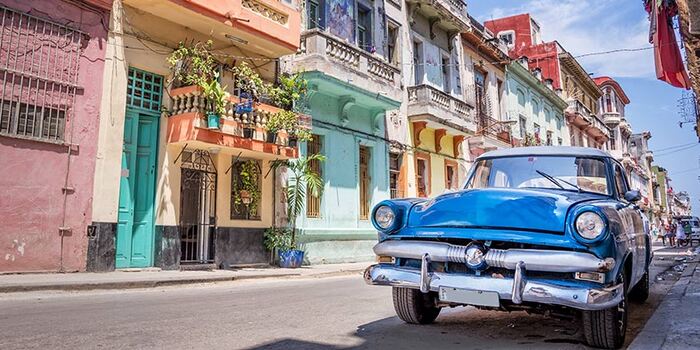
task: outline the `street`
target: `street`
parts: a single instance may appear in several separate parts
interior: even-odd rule
[[[432,348],[493,349],[531,347],[555,349],[562,348],[585,348],[577,322],[518,312],[508,313],[477,310],[471,307],[444,310],[435,324],[427,326],[406,325],[395,317],[389,288],[367,286],[358,274],[347,276],[321,278],[246,281],[178,287],[168,287],[127,291],[55,292],[18,293],[0,296],[0,349],[50,348],[55,349],[95,348],[104,349],[149,348],[194,349],[263,349]],[[643,305],[632,304],[627,342],[631,342],[675,280],[669,269],[679,262],[674,260],[683,249],[657,251],[651,274],[655,276],[651,299]]]

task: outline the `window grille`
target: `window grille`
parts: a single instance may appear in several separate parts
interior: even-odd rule
[[[66,123],[71,120],[78,81],[79,61],[82,53],[85,34],[68,26],[0,6],[0,77],[0,134],[18,137],[59,143],[64,141]]]
[[[261,161],[257,160],[234,160],[231,169],[232,174],[231,185],[231,219],[244,220],[260,220],[260,207],[262,203],[262,192],[263,190],[261,180],[262,176],[261,165]],[[257,193],[246,190],[244,184],[251,181],[257,183]]]
[[[311,190],[307,187],[306,215],[310,218],[320,218],[321,197],[313,195]],[[313,134],[312,139],[307,144],[307,155],[322,154],[322,136]],[[322,173],[321,162],[318,160],[310,160],[309,165],[311,171],[317,174],[321,177]]]
[[[162,76],[158,75],[131,67],[129,67],[128,75],[127,98],[127,106],[135,108],[158,112],[160,111],[162,92],[162,84],[163,80]]]

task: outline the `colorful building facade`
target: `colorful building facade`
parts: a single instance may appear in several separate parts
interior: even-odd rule
[[[97,119],[102,91],[103,71],[108,29],[102,24],[108,21],[111,1],[35,1],[1,0],[2,20],[0,26],[0,68],[3,72],[1,77],[0,128],[0,157],[4,165],[0,171],[0,272],[85,271],[89,238],[94,232],[91,227],[93,192],[93,179],[98,133]]]
[[[541,145],[570,146],[570,140],[566,126],[564,110],[569,106],[553,89],[551,81],[542,82],[541,77],[529,72],[527,60],[515,60],[508,66],[507,75],[508,114],[510,119],[518,121],[513,127],[514,135],[520,145]]]
[[[147,1],[117,0],[111,17],[107,59],[111,63],[105,71],[105,83],[100,116],[100,133],[94,191],[101,194],[92,202],[96,231],[93,257],[88,269],[95,271],[153,266],[169,269],[210,267],[227,268],[238,265],[268,264],[270,257],[263,245],[263,230],[276,224],[277,213],[283,211],[279,173],[270,170],[270,160],[296,157],[299,150],[284,137],[271,141],[266,138],[265,128],[268,118],[280,109],[265,102],[247,105],[235,88],[234,68],[245,62],[265,81],[273,82],[278,72],[277,58],[295,52],[299,47],[300,14],[295,4],[268,0],[242,1],[230,0],[213,2],[200,0],[174,1]],[[210,40],[221,82],[231,94],[224,103],[219,126],[207,125],[207,114],[212,105],[199,86],[183,86],[173,79],[173,69],[167,62],[168,57],[182,42],[186,45],[203,44]]]

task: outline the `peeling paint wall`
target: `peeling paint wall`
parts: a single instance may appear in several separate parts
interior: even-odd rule
[[[76,271],[85,269],[87,243],[86,230],[92,219],[93,180],[100,109],[100,101],[107,32],[108,13],[97,8],[79,7],[67,1],[44,1],[0,0],[1,5],[48,20],[77,27],[86,34],[83,51],[79,61],[78,82],[79,89],[73,107],[73,114],[65,129],[66,140],[71,140],[69,124],[74,123],[72,142],[75,146],[70,157],[70,172],[68,178],[68,187],[75,189],[67,191],[64,223],[64,183],[68,166],[68,146],[0,136],[0,157],[3,165],[0,172],[0,272],[57,271],[62,268],[66,271]],[[62,251],[59,229],[62,225],[72,230],[64,236]]]

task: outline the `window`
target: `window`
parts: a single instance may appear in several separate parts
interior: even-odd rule
[[[450,60],[449,57],[443,56],[441,60],[442,79],[443,83],[443,91],[446,93],[450,93],[450,63],[449,65]]]
[[[0,104],[0,134],[51,142],[62,142],[67,121],[72,121],[73,101],[79,86],[79,62],[75,58],[81,56],[88,39],[83,34],[63,25],[3,7],[3,19],[0,25],[0,42],[2,42],[2,53],[0,57],[0,68],[5,72],[0,78],[2,86],[2,96]]]
[[[319,0],[307,0],[307,7],[308,11],[307,16],[307,29],[320,28],[324,27],[320,23],[321,21],[321,9],[322,9],[320,5]]]
[[[417,154],[416,157],[416,175],[417,197],[427,197],[430,193],[429,162],[429,155]]]
[[[497,79],[497,92],[498,104],[499,108],[500,108],[502,101],[502,96],[504,91],[503,88],[503,81],[499,79]]]
[[[616,150],[616,129],[611,129],[610,136],[610,150]]]
[[[526,118],[524,116],[520,116],[519,118],[520,136],[523,139],[525,139],[527,132]]]
[[[540,131],[540,125],[536,123],[534,125],[534,137],[537,144],[538,144],[541,142]]]
[[[391,198],[400,198],[404,197],[404,193],[400,187],[400,176],[402,159],[402,155],[400,153],[392,152],[389,155],[389,166],[390,194]]]
[[[423,77],[424,73],[423,66],[423,46],[422,42],[418,41],[413,41],[413,63],[414,71],[413,69],[414,77],[414,81],[415,85],[421,85],[423,82]]]
[[[370,9],[364,6],[360,5],[358,8],[357,29],[358,46],[362,49],[370,52],[374,50],[372,42],[372,13]]]
[[[474,75],[475,88],[476,108],[477,116],[482,116],[488,114],[486,103],[487,105],[486,90],[485,84],[486,82],[486,73],[479,70],[475,70]]]
[[[312,191],[307,187],[306,214],[308,218],[320,218],[321,196],[313,196]],[[311,140],[307,142],[307,155],[322,154],[322,136],[314,134]],[[310,170],[320,176],[321,178],[322,174],[321,162],[318,160],[311,160],[309,163]]]
[[[513,48],[515,44],[514,41],[514,31],[510,30],[498,33],[498,36],[499,40],[509,48]]]
[[[360,205],[359,216],[360,220],[368,220],[370,211],[370,194],[369,192],[371,188],[370,167],[370,148],[365,146],[359,146],[359,162],[360,160],[359,172]]]
[[[551,131],[547,131],[546,134],[546,145],[550,146],[553,145],[553,132]]]
[[[623,172],[620,166],[619,165],[615,165],[615,184],[619,199],[624,199],[624,196],[627,191],[628,186]]]
[[[569,156],[541,156],[537,157],[525,156],[514,156],[481,160],[475,166],[474,174],[467,184],[467,188],[491,188],[496,187],[519,188],[539,188],[556,189],[568,191],[579,191],[573,186],[568,183],[578,186],[584,191],[602,194],[609,194],[605,163],[601,159]],[[542,173],[552,176],[550,177],[542,175]]]
[[[563,145],[563,139],[560,137],[557,138],[558,142],[558,145],[561,146]]]
[[[393,21],[389,19],[387,22],[387,61],[393,64],[398,64],[400,60],[399,56],[401,51],[400,46],[400,25]]]
[[[445,188],[448,190],[457,189],[458,185],[458,168],[457,163],[450,161],[445,160]]]
[[[231,169],[232,174],[231,183],[231,219],[246,220],[260,220],[260,208],[262,193],[261,172],[261,161],[257,160],[238,160],[234,157]]]

